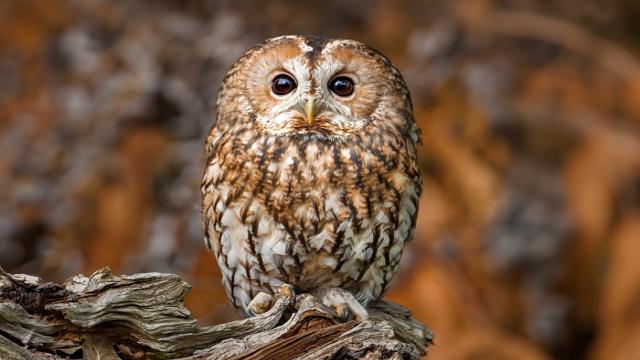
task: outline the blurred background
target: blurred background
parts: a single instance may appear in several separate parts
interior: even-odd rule
[[[237,316],[226,301],[213,256],[204,249],[199,209],[204,137],[214,118],[214,103],[220,80],[239,55],[266,37],[290,33],[319,34],[363,40],[388,55],[405,76],[413,95],[416,117],[424,135],[420,158],[425,180],[415,240],[405,249],[401,269],[386,297],[408,307],[437,334],[429,359],[637,359],[640,352],[640,66],[640,4],[635,0],[355,1],[117,1],[83,0],[67,1],[7,0],[0,2],[0,264],[6,271],[33,274],[52,282],[107,266],[117,273],[152,271],[179,273],[194,286],[186,303],[201,324],[229,321]]]

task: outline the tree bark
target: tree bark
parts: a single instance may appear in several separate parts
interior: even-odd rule
[[[115,276],[106,267],[88,277],[78,275],[61,284],[41,283],[39,279],[28,275],[13,275],[0,270],[0,359],[51,359],[76,358],[109,360],[114,359],[352,359],[416,359],[425,354],[434,337],[429,329],[411,317],[410,312],[399,305],[384,301],[371,305],[369,309],[370,319],[363,322],[337,320],[334,310],[323,305],[319,300],[308,294],[301,294],[294,299],[277,293],[273,307],[262,315],[213,326],[199,327],[184,305],[183,298],[190,289],[190,285],[174,274],[149,273]]]

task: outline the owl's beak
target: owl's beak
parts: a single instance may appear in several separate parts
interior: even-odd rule
[[[304,107],[306,118],[308,124],[311,125],[314,119],[314,98],[312,97],[308,97]]]

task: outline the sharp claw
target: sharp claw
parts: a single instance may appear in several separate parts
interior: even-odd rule
[[[276,289],[277,293],[281,294],[287,297],[292,303],[295,302],[296,295],[295,290],[293,286],[288,284],[285,284],[281,285]]]
[[[345,303],[341,303],[343,304],[338,304],[334,306],[334,310],[335,309],[337,314],[340,319],[347,320],[349,317],[350,313],[348,305]]]

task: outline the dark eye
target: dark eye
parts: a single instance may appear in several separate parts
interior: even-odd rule
[[[289,93],[295,89],[297,85],[294,79],[290,76],[286,74],[280,74],[275,77],[272,81],[271,87],[274,94],[279,95],[285,95]]]
[[[339,76],[334,78],[329,82],[328,86],[331,91],[340,96],[344,97],[349,96],[353,93],[354,89],[354,83],[352,79],[346,76]]]

